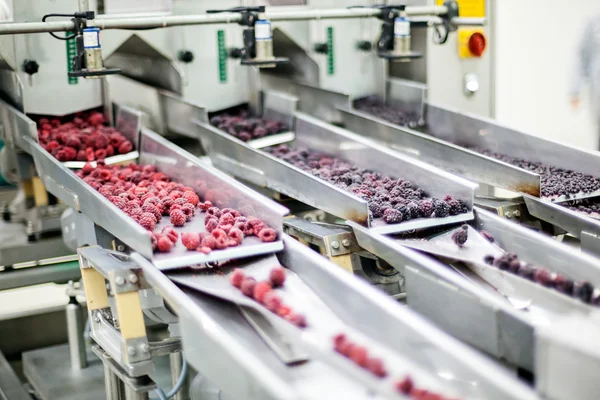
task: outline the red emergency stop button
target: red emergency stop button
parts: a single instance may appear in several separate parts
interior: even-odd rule
[[[468,41],[468,47],[471,54],[476,57],[481,57],[486,47],[486,38],[482,33],[478,32],[473,32]]]

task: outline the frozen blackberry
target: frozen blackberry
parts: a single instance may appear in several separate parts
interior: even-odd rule
[[[559,274],[554,280],[554,285],[557,291],[570,296],[573,295],[574,283],[573,281]]]
[[[509,271],[510,272],[517,275],[521,267],[521,262],[517,259],[513,259],[515,260],[510,261],[508,269]]]
[[[486,264],[493,265],[495,258],[491,255],[487,255],[484,257],[484,261]]]
[[[530,280],[534,280],[534,275],[536,271],[536,268],[530,265],[525,264],[527,265],[522,265],[519,270],[518,275],[526,279]]]
[[[589,304],[591,301],[594,288],[589,282],[579,282],[575,283],[573,290],[573,296],[577,298],[583,302]]]
[[[409,215],[411,219],[415,219],[419,218],[420,215],[419,206],[416,202],[412,201],[406,204],[407,215]]]
[[[450,215],[457,215],[462,213],[462,206],[458,200],[450,198],[447,202],[446,202],[449,207],[449,211]]]
[[[434,198],[432,199],[433,211],[433,216],[436,218],[442,218],[447,217],[450,213],[450,207],[443,201],[439,199]]]
[[[460,227],[462,228],[458,230],[453,233],[452,238],[453,242],[460,248],[464,247],[464,244],[467,242],[468,238],[468,225],[464,225]]]
[[[396,211],[400,212],[403,218],[403,220],[407,220],[411,219],[411,214],[409,210],[405,205],[401,204],[397,204],[393,207]]]
[[[402,222],[404,218],[404,214],[400,211],[396,209],[392,208],[389,208],[384,211],[383,216],[384,221],[388,224],[396,224]]]
[[[419,202],[419,213],[422,218],[428,218],[432,216],[434,210],[432,201],[428,200],[422,200],[420,201]]]

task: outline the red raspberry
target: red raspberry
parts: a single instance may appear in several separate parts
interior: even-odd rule
[[[217,227],[220,229],[226,232],[226,233],[230,233],[228,232],[234,227],[231,225],[221,225],[221,224]]]
[[[287,306],[282,304],[277,310],[276,312],[280,317],[284,318],[290,314],[291,312],[291,311],[290,307]]]
[[[139,222],[140,225],[146,229],[150,231],[154,230],[156,224],[156,220],[155,216],[151,213],[144,212],[140,217]]]
[[[244,237],[243,232],[239,229],[235,228],[231,228],[228,233],[228,237],[236,242],[238,245],[242,243]]]
[[[365,347],[361,346],[353,346],[350,351],[349,356],[349,358],[353,361],[358,365],[364,368],[368,367],[367,366],[368,358],[368,353]]]
[[[93,126],[97,126],[101,125],[105,122],[105,118],[104,115],[99,112],[93,112],[87,120],[88,123]]]
[[[117,150],[119,154],[125,154],[131,152],[133,148],[133,146],[131,142],[127,140],[127,141],[122,142],[118,147],[118,150]]]
[[[243,234],[247,229],[247,226],[245,222],[235,222],[233,228],[239,229]]]
[[[88,147],[84,150],[86,151],[86,155],[87,161],[94,161],[95,159],[95,153],[93,148],[92,147]]]
[[[106,150],[102,149],[99,149],[95,151],[95,158],[98,160],[103,160],[107,157],[107,153]]]
[[[101,169],[99,178],[105,181],[109,181],[110,180],[112,175],[110,171],[108,170],[102,170]],[[116,191],[115,192],[116,194]]]
[[[201,242],[200,243],[200,238],[198,234],[193,232],[186,232],[181,234],[181,240],[184,246],[189,250],[196,250],[199,246]]]
[[[291,316],[288,316],[290,322],[299,327],[302,328],[306,327],[307,325],[306,319],[304,315],[292,313]]]
[[[158,222],[162,219],[162,214],[154,204],[150,203],[146,203],[142,206],[142,210],[149,213],[153,214]]]
[[[239,244],[236,240],[232,239],[228,239],[227,242],[226,241],[228,247],[235,247],[239,246]]]
[[[186,217],[184,213],[180,210],[176,209],[170,211],[170,220],[171,224],[177,227],[180,227],[184,225],[186,221]]]
[[[258,236],[262,242],[272,242],[276,240],[277,238],[277,233],[274,229],[270,228],[263,228],[263,229],[259,231]]]
[[[282,301],[280,297],[273,291],[269,291],[264,295],[264,299],[263,300],[264,304],[270,311],[275,312],[277,311],[282,304]]]
[[[115,150],[113,146],[109,144],[106,148],[106,156],[109,157],[113,156],[115,154]]]
[[[237,210],[230,208],[224,208],[223,210],[222,208],[222,213],[229,213],[233,215],[233,217],[237,219],[237,218],[241,217],[241,213]],[[244,221],[245,223],[245,220]]]
[[[138,207],[139,208],[135,208],[128,211],[128,215],[129,215],[135,220],[139,222],[140,219],[143,213],[142,209]]]
[[[278,287],[283,286],[286,276],[284,268],[280,267],[276,267],[271,270],[269,275],[269,279],[273,287]]]
[[[382,360],[378,358],[370,358],[367,362],[367,369],[373,373],[376,377],[382,378],[386,377],[388,374],[385,368],[384,364]]]
[[[65,144],[67,146],[77,149],[81,146],[81,141],[75,136],[69,136],[66,141]]]
[[[219,208],[217,207],[211,207],[206,210],[206,214],[214,216],[218,218],[221,216],[221,212]]]
[[[50,152],[53,150],[58,149],[60,146],[59,142],[55,140],[53,140],[49,142],[48,143],[46,146],[46,150]]]
[[[221,238],[219,239],[215,239],[216,245],[216,249],[221,250],[219,249],[224,249],[228,247],[229,247],[228,241],[229,240],[225,238]]]
[[[222,225],[233,225],[235,221],[235,219],[232,214],[228,213],[222,213],[220,217],[219,218],[219,224]]]
[[[204,247],[210,248],[212,250],[216,248],[217,246],[217,244],[215,238],[210,235],[206,236],[202,239],[201,246]]]
[[[268,228],[265,223],[260,222],[260,224],[255,224],[253,227],[253,234],[260,237],[260,232],[265,229]]]
[[[205,221],[205,227],[208,232],[211,232],[218,228],[218,221],[217,219],[213,217],[214,218],[206,218]]]
[[[173,198],[174,198],[174,203],[181,206],[182,207],[187,204],[188,204],[185,198],[181,197],[174,197],[179,195],[181,192],[177,191],[175,191],[171,193],[173,196],[169,195]]]
[[[191,220],[195,214],[195,209],[193,205],[189,203],[185,203],[181,208],[181,210],[186,216],[186,221],[191,221]]]
[[[107,138],[104,136],[100,135],[96,135],[95,140],[95,149],[99,150],[100,149],[105,149],[107,145],[108,147],[109,142]]]
[[[198,205],[201,210],[206,212],[207,210],[213,206],[211,202],[210,201],[206,201],[202,203],[201,203]]]
[[[162,207],[163,213],[164,215],[168,215],[171,209],[172,204],[173,206],[173,201],[171,198],[167,197],[166,197],[162,199],[161,199],[160,203]]]
[[[87,158],[86,151],[82,149],[83,150],[78,150],[76,158],[77,161],[87,161]]]
[[[90,163],[85,163],[82,169],[83,174],[84,172],[84,175],[88,175],[90,173],[94,170],[94,168]]]
[[[112,146],[116,148],[117,148],[122,144],[125,139],[125,138],[122,134],[115,132],[116,133],[112,133],[109,137],[109,141]]]
[[[239,268],[235,268],[231,274],[230,275],[230,283],[235,287],[239,289],[241,286],[242,282],[245,277],[245,274],[243,270]]]
[[[173,227],[169,226],[165,226],[162,230],[161,234],[167,237],[174,243],[176,243],[179,238],[179,234],[177,232]]]
[[[215,229],[211,232],[212,235],[217,241],[221,239],[227,239],[227,235],[226,232],[221,229],[217,229],[219,228]]]
[[[211,248],[202,246],[197,249],[198,251],[204,253],[204,254],[208,254],[212,252],[212,250]]]
[[[256,282],[253,278],[249,277],[245,277],[242,281],[240,288],[240,289],[244,295],[248,297],[252,297],[254,293],[255,285],[256,287]]]
[[[348,339],[347,338],[345,334],[341,333],[335,335],[333,339],[334,344],[334,348],[337,349],[344,343],[346,343]]]
[[[396,386],[397,391],[405,395],[407,395],[411,394],[414,388],[414,384],[410,376],[406,375],[403,379],[397,382],[395,386]]]
[[[184,192],[184,197],[188,203],[192,204],[194,207],[198,205],[199,201],[199,197],[198,196],[195,192],[191,191],[188,191]]]
[[[161,252],[170,252],[174,244],[171,241],[168,237],[164,236],[160,236],[158,240],[158,250]]]
[[[264,296],[269,292],[273,290],[272,289],[271,285],[267,282],[261,282],[257,284],[256,285],[254,289],[254,299],[258,302],[262,304],[264,300]]]

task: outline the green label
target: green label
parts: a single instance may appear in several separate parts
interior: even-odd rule
[[[219,79],[221,83],[227,83],[227,56],[228,56],[226,47],[225,42],[225,32],[222,30],[218,30],[217,33],[218,57],[219,69]]]
[[[334,32],[333,27],[328,27],[327,30],[327,69],[328,75],[333,75],[335,72],[335,68],[334,47],[334,42],[333,38]]]
[[[77,53],[77,49],[76,40],[77,39],[73,38],[66,41],[67,66],[67,70],[72,73],[73,67],[72,62],[73,58]],[[74,77],[68,77],[68,83],[71,85],[78,84],[78,78]],[[66,37],[73,35],[73,32],[66,32],[65,38]]]

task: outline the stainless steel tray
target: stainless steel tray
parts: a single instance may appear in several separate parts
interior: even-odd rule
[[[283,244],[280,240],[270,243],[263,243],[258,240],[249,239],[241,246],[213,252],[207,255],[199,252],[187,252],[179,242],[170,253],[153,253],[148,232],[53,157],[32,139],[27,139],[39,174],[48,190],[77,211],[86,215],[97,225],[101,226],[121,241],[149,259],[160,269],[168,269],[198,264],[205,264],[229,259],[268,253],[282,249]],[[204,166],[194,157],[150,130],[142,130],[139,163],[155,165],[174,180],[196,189],[200,182],[206,182],[210,188],[225,194],[223,207],[237,207],[242,205],[253,208],[255,216],[263,220],[277,231],[280,238],[282,233],[282,217],[287,213],[286,209],[248,189],[229,177],[209,167]],[[198,231],[203,230],[202,218],[196,217],[193,224],[175,229],[179,231],[193,230]],[[166,216],[158,227],[166,222]]]
[[[199,136],[213,163],[217,167],[235,176],[249,181],[259,186],[267,187],[336,216],[363,224],[380,233],[389,233],[454,223],[473,219],[473,214],[469,213],[443,218],[418,219],[396,224],[387,224],[380,219],[369,222],[367,202],[355,196],[264,152],[257,150],[233,137],[206,123],[197,122],[200,131]],[[473,195],[476,185],[414,159],[403,156],[352,133],[301,113],[296,113],[296,132],[295,145],[317,149],[347,160],[360,167],[374,170],[391,176],[410,180],[423,189],[430,197],[443,197],[447,194],[464,201],[472,209]]]

